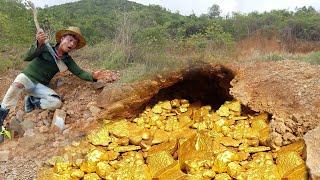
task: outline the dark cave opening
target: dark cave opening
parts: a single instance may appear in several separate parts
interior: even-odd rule
[[[230,101],[234,98],[229,94],[229,90],[231,86],[230,82],[234,77],[233,73],[229,70],[221,67],[213,70],[209,70],[201,68],[196,68],[184,74],[183,79],[175,84],[169,87],[162,89],[149,101],[149,105],[153,105],[159,101],[169,100],[176,99],[186,99],[190,101],[190,103],[200,102],[204,105],[211,105],[215,109],[219,108],[225,101]]]

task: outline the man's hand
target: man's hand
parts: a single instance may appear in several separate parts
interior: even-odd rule
[[[40,29],[37,31],[36,38],[38,42],[38,46],[40,47],[44,45],[46,40],[46,36],[43,30],[44,29]]]
[[[96,71],[92,73],[93,78],[97,80],[102,80],[108,82],[113,82],[117,80],[119,76],[118,72],[108,71]]]

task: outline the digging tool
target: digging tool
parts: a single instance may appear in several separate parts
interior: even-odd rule
[[[54,59],[60,72],[63,72],[67,70],[68,69],[64,62],[60,60],[57,60],[55,51],[53,49],[49,43],[49,40],[46,40],[45,45]],[[33,17],[37,31],[39,31],[41,29],[39,25],[39,23],[37,17],[37,10],[33,3],[31,1],[27,1],[27,2],[29,6],[32,10],[33,14]]]

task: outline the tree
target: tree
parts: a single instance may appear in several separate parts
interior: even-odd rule
[[[215,4],[213,4],[209,9],[208,15],[210,19],[214,19],[220,17],[221,12],[220,7],[219,5]]]

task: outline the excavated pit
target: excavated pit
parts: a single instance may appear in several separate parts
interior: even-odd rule
[[[231,71],[225,71],[225,74],[210,74],[210,76],[194,71],[185,76],[182,81],[178,82],[171,86],[160,90],[155,96],[151,98],[148,104],[152,106],[160,101],[170,100],[175,99],[188,99],[192,103],[198,102],[202,104],[209,105],[215,109],[217,109],[226,101],[230,101],[234,99],[229,93],[230,85],[230,81],[234,78]]]
[[[317,127],[320,122],[320,102],[318,97],[320,96],[320,83],[319,79],[320,75],[319,67],[302,62],[286,61],[280,62],[259,62],[244,64],[206,65],[198,65],[176,72],[167,73],[165,76],[159,76],[151,80],[147,80],[131,84],[119,84],[116,86],[109,86],[104,88],[97,101],[98,105],[105,110],[101,115],[102,119],[127,118],[133,117],[141,112],[149,104],[154,104],[156,100],[169,99],[173,96],[187,97],[192,100],[200,98],[202,102],[210,104],[216,107],[225,100],[236,99],[241,102],[244,106],[256,112],[266,112],[272,116],[271,125],[271,138],[276,146],[283,146],[297,141],[303,138],[304,134]]]
[[[39,173],[38,179],[66,178],[103,179],[211,179],[255,179],[264,179],[270,176],[274,179],[291,178],[294,174],[303,180],[307,178],[306,166],[302,157],[304,142],[299,142],[287,147],[276,150],[272,150],[268,141],[270,130],[269,124],[270,116],[266,113],[255,112],[243,106],[229,94],[231,81],[235,78],[232,71],[220,66],[213,67],[203,66],[178,73],[167,78],[159,76],[157,80],[114,89],[108,87],[108,93],[121,89],[123,93],[120,98],[109,96],[108,101],[114,100],[109,106],[108,120],[104,120],[103,125],[90,133],[84,141],[73,144],[66,148],[63,156],[54,158],[49,162],[50,166]],[[290,161],[290,166],[286,164],[288,157]]]
[[[150,124],[150,120],[156,120],[165,112],[165,117],[176,116],[181,119],[180,114],[186,113],[191,117],[190,112],[186,109],[190,106],[192,112],[200,110],[200,115],[196,113],[192,118],[196,118],[193,125],[187,127],[199,130],[215,130],[207,124],[201,122],[204,118],[202,111],[206,114],[213,109],[212,113],[217,113],[219,117],[227,117],[238,118],[239,123],[232,124],[229,128],[233,128],[241,124],[252,129],[259,128],[262,122],[264,128],[259,130],[259,144],[250,145],[248,152],[254,152],[270,150],[270,145],[275,148],[289,144],[278,151],[273,151],[272,158],[268,154],[264,158],[276,160],[277,167],[259,168],[253,169],[252,174],[270,175],[270,171],[288,179],[298,177],[305,179],[307,175],[307,170],[304,162],[301,157],[304,152],[304,142],[300,140],[305,133],[316,127],[319,121],[319,104],[318,97],[320,84],[318,67],[302,63],[285,61],[270,63],[255,63],[244,65],[202,65],[171,73],[164,76],[160,75],[153,79],[131,84],[118,84],[105,87],[97,100],[97,105],[104,109],[100,119],[108,119],[107,124],[97,134],[91,134],[91,144],[95,143],[99,146],[108,147],[104,142],[100,142],[99,138],[109,138],[100,136],[102,132],[103,136],[108,132],[116,139],[120,137],[131,138],[123,133],[136,131],[127,129],[134,123],[141,128],[146,128],[153,131],[159,128],[168,132],[177,130],[177,124],[171,124],[169,128],[160,125]],[[177,149],[167,143],[160,146],[164,150],[169,148],[172,157],[165,155],[170,161],[188,157],[188,153],[182,153],[193,151],[199,153],[195,144],[200,143],[207,138],[200,134],[190,139],[186,138],[193,130],[189,129],[172,136],[187,139],[187,145],[179,144],[184,148],[178,155],[174,153]],[[117,158],[121,163],[121,159],[136,153],[142,153],[138,150],[142,147],[142,152],[147,151],[150,135],[138,135],[138,139],[146,136],[148,138],[143,140],[144,144],[131,144],[137,140],[127,142],[121,139],[122,145],[110,147],[122,152],[133,151],[130,155],[126,153]],[[186,162],[179,166],[174,162],[164,173],[177,172],[181,175],[180,168],[184,174],[191,171],[182,166],[192,166]],[[226,126],[224,134],[226,141],[221,141],[222,145],[237,147],[240,152],[245,149],[231,139],[227,140],[229,136],[227,132],[231,132]],[[150,162],[158,162],[157,157],[148,161],[148,154],[145,158],[148,167]],[[250,161],[261,156],[259,154],[248,159]],[[223,172],[226,169],[216,169],[216,173]],[[177,99],[181,103],[181,107],[175,105]],[[318,158],[313,158],[313,164],[318,163]],[[311,135],[306,143],[315,141],[309,140],[315,136]],[[96,148],[95,152],[104,153],[100,152],[101,148]],[[165,135],[165,132],[158,133],[152,132],[155,134]],[[231,169],[239,166],[233,163]],[[167,141],[158,141],[154,144],[163,143]],[[208,172],[208,176],[213,176],[212,171]],[[59,168],[67,164],[54,166]],[[247,126],[244,119],[249,119]],[[203,144],[204,150],[209,147]],[[272,120],[269,126],[265,124]],[[159,177],[166,178],[161,173]],[[206,154],[201,151],[200,156]],[[310,172],[317,172],[315,168]],[[289,158],[291,163],[286,164]],[[92,155],[89,150],[88,157]],[[146,168],[140,170],[147,172]],[[171,110],[172,107],[180,108]],[[162,159],[163,153],[158,158]],[[216,133],[210,135],[216,137]],[[246,166],[246,162],[240,166]],[[318,147],[316,142],[313,146]],[[98,176],[94,173],[89,175]],[[220,176],[227,176],[225,173]],[[146,120],[143,118],[151,118]],[[232,174],[231,170],[228,174]]]
[[[230,82],[234,77],[233,71],[222,66],[201,65],[182,71],[172,73],[166,76],[159,76],[154,79],[132,84],[126,84],[115,86],[106,87],[103,91],[98,99],[98,105],[105,110],[101,117],[106,119],[123,118],[128,118],[133,117],[140,113],[146,106],[155,104],[159,101],[174,99],[176,98],[181,99],[187,99],[192,102],[200,102],[204,104],[210,105],[214,108],[218,108],[226,101],[234,99],[229,93],[229,89],[231,88]]]

